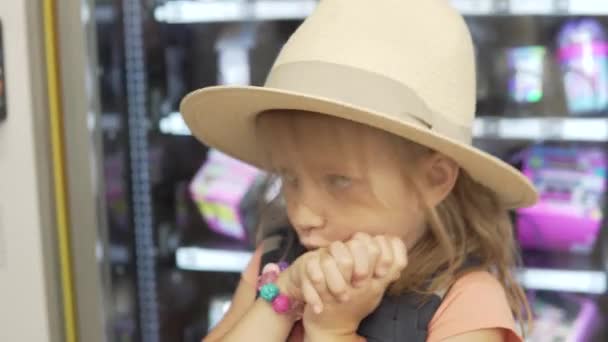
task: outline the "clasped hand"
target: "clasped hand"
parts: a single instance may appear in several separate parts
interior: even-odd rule
[[[333,243],[327,248],[322,248],[302,254],[282,275],[281,279],[290,296],[306,303],[303,320],[307,333],[321,332],[327,336],[344,336],[355,333],[361,321],[377,307],[389,285],[400,277],[401,272],[407,265],[406,247],[400,238],[380,235],[373,237],[363,233],[356,233],[350,241]]]

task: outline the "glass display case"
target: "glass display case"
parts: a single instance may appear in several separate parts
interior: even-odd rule
[[[283,43],[317,4],[311,0],[124,0],[120,1],[96,0],[97,38],[104,170],[109,262],[111,266],[111,298],[107,298],[111,341],[198,341],[216,324],[229,305],[231,295],[255,245],[256,198],[262,196],[263,173],[199,144],[190,134],[178,111],[180,99],[191,90],[215,84],[261,85]],[[453,5],[464,13],[475,42],[478,68],[478,116],[474,130],[477,145],[520,167],[541,191],[541,202],[535,207],[512,213],[523,254],[524,267],[518,270],[520,281],[529,292],[539,326],[529,341],[605,341],[608,336],[601,328],[606,325],[606,271],[605,214],[606,145],[608,130],[608,2],[601,0],[510,0],[452,0]]]

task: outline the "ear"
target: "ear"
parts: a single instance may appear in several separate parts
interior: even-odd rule
[[[460,166],[450,158],[440,153],[433,153],[424,163],[423,168],[425,196],[429,206],[434,207],[440,204],[449,194],[453,190],[459,175]]]

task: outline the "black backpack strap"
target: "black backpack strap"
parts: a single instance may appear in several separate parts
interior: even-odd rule
[[[425,295],[411,292],[396,296],[385,296],[376,310],[361,322],[357,333],[371,342],[425,342],[428,337],[428,327],[433,317],[450,290],[453,286],[449,286],[444,292],[431,295]],[[471,269],[477,267],[481,264],[476,258],[471,257],[467,259],[461,270]]]
[[[358,334],[364,337],[371,342],[400,342],[404,341],[413,342],[425,342],[428,336],[428,325],[441,303],[441,298],[435,295],[429,296],[423,301],[421,295],[413,293],[409,293],[398,296],[385,296],[376,310],[362,321],[358,330]]]
[[[260,273],[263,267],[268,263],[277,263],[283,261],[291,263],[307,250],[300,244],[296,234],[291,226],[284,226],[265,236],[262,242],[263,246],[263,252],[261,258],[261,262]]]

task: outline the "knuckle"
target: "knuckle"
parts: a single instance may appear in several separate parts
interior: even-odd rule
[[[351,248],[355,248],[359,246],[362,246],[362,241],[357,239],[354,239],[349,241],[348,240],[347,245]]]
[[[341,295],[346,294],[347,290],[345,286],[341,284],[337,284],[332,287],[331,292],[336,295]]]
[[[393,262],[393,258],[389,255],[383,254],[380,259],[380,263],[384,266],[388,266],[392,264]]]
[[[369,254],[374,257],[378,257],[380,254],[380,250],[377,246],[371,245],[373,246],[369,246]]]
[[[312,259],[307,261],[305,266],[306,270],[310,273],[314,273],[315,267],[315,261],[317,260]]]
[[[322,260],[322,266],[327,269],[328,268],[332,267],[334,263],[334,260],[330,258],[329,258]]]
[[[324,282],[323,275],[319,274],[315,272],[316,273],[309,274],[308,277],[313,285],[315,285],[315,287],[323,283]]]
[[[339,241],[335,241],[330,244],[329,249],[331,252],[335,252],[342,248],[343,243]]]
[[[310,280],[314,283],[318,283],[323,281],[323,277],[322,273],[318,272],[315,267],[314,264],[309,264],[309,266],[307,268],[307,273]]]
[[[366,269],[360,269],[362,270],[357,270],[354,275],[358,278],[366,278],[369,274],[368,270]]]
[[[363,238],[367,237],[367,234],[366,234],[362,232],[358,232],[354,234],[353,237],[353,238],[357,239],[355,238]]]
[[[343,257],[339,259],[338,258],[338,262],[341,266],[346,267],[352,267],[354,263],[352,259],[347,257]]]
[[[319,290],[324,283],[324,280],[322,276],[311,276],[311,278],[310,280],[314,287],[318,290]]]

